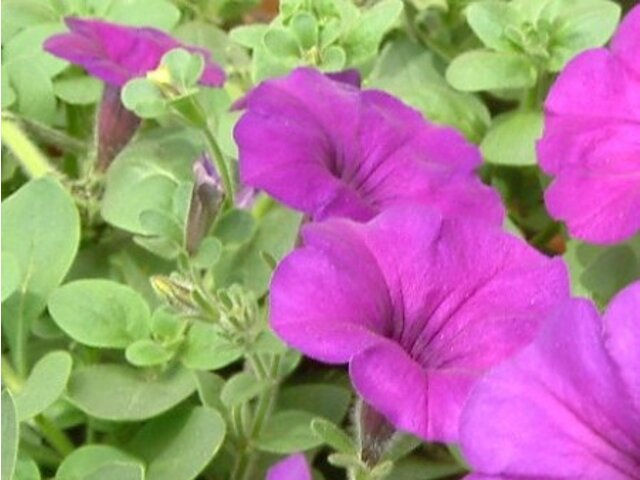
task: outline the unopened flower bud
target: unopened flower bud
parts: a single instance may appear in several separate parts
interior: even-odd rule
[[[189,254],[194,254],[197,250],[202,240],[206,235],[214,220],[219,210],[224,198],[224,192],[218,175],[214,167],[209,159],[206,155],[202,155],[200,159],[195,163],[193,168],[195,177],[195,183],[193,189],[189,209],[185,237],[185,246]]]
[[[153,275],[150,280],[152,286],[158,295],[167,301],[167,303],[178,310],[188,313],[192,313],[200,310],[192,298],[193,287],[186,282],[173,278],[161,275]]]
[[[97,147],[97,160],[96,167],[98,171],[105,172],[115,158],[129,142],[136,132],[141,122],[141,119],[125,108],[120,99],[120,87],[106,84],[98,112],[96,137]]]

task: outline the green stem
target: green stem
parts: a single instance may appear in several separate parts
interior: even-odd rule
[[[21,165],[27,175],[32,178],[38,178],[56,172],[55,168],[51,165],[48,160],[32,142],[22,130],[16,121],[10,120],[5,118],[2,122],[1,132],[2,136],[2,141],[13,153]]]
[[[58,130],[52,128],[40,122],[25,118],[22,118],[7,112],[3,112],[2,117],[3,121],[10,120],[22,126],[25,132],[47,143],[60,147],[62,150],[76,154],[81,154],[85,153],[87,149],[87,145],[82,141]]]
[[[14,394],[19,392],[23,387],[24,383],[24,379],[18,374],[5,356],[2,356],[1,363],[1,369],[2,381],[7,388]]]
[[[75,450],[75,446],[66,435],[63,431],[58,428],[50,419],[41,414],[35,417],[35,421],[42,435],[53,448],[64,458]]]
[[[54,470],[56,470],[61,461],[61,457],[51,449],[43,445],[36,446],[25,442],[21,442],[20,447],[20,451],[25,453],[40,465],[48,467]]]
[[[278,389],[277,377],[280,361],[280,356],[274,356],[267,376],[273,383],[259,397],[258,402],[253,419],[251,430],[246,442],[242,447],[237,458],[232,478],[235,480],[248,480],[251,478],[252,468],[255,462],[255,453],[251,444],[252,440],[258,438],[267,422],[269,418],[274,404],[277,397]],[[256,358],[258,356],[251,356]]]
[[[229,207],[234,205],[235,190],[233,181],[229,169],[222,152],[213,134],[209,125],[206,126],[202,131],[206,140],[216,168],[221,178],[225,191],[226,197],[225,201]]]

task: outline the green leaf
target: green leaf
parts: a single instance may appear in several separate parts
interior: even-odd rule
[[[0,408],[1,418],[1,441],[2,445],[1,454],[1,478],[6,479],[12,479],[17,457],[19,438],[18,421],[16,411],[13,400],[10,393],[5,389],[1,395],[1,404]]]
[[[482,50],[474,50],[461,54],[453,60],[447,69],[446,78],[453,87],[459,90],[469,92],[491,90],[531,88],[536,84],[537,76],[535,68],[525,55],[514,53],[499,53]]]
[[[287,253],[292,249],[299,229],[300,215],[294,212],[276,206],[262,218],[251,239],[236,249],[226,251],[222,258],[215,266],[215,277],[219,287],[229,286],[235,283],[239,283],[252,290],[259,296],[265,294],[272,273],[271,269],[262,259],[262,252],[267,252],[270,256],[279,261]]]
[[[171,30],[179,21],[180,17],[180,11],[173,3],[168,0],[154,0],[152,3],[147,0],[119,0],[107,2],[103,0],[91,0],[95,3],[101,4],[106,4],[106,11],[98,16],[104,16],[109,20],[116,23],[135,26],[152,27],[167,31]]]
[[[146,424],[135,436],[129,446],[131,450],[146,461],[148,466],[145,480],[193,480],[201,472],[216,454],[223,442],[226,432],[225,424],[219,413],[213,409],[202,407],[193,407],[171,412]]]
[[[1,297],[2,303],[14,293],[17,291],[22,281],[23,273],[22,273],[18,259],[15,255],[10,252],[2,252],[1,270],[2,268],[1,291],[2,289]]]
[[[8,198],[2,204],[2,219],[3,249],[16,259],[23,276],[19,290],[2,304],[3,323],[2,328],[14,356],[16,366],[20,372],[26,373],[24,345],[31,324],[45,308],[48,296],[60,283],[69,270],[78,249],[80,236],[80,225],[78,213],[73,199],[57,181],[51,178],[45,177],[30,182]]]
[[[227,408],[222,404],[221,397],[221,393],[225,383],[224,379],[220,376],[214,373],[205,371],[196,371],[195,373],[198,395],[203,406],[211,408],[219,411],[223,411]]]
[[[300,46],[297,40],[291,32],[282,28],[276,27],[270,27],[265,33],[263,37],[263,43],[269,53],[277,58],[287,58],[291,57],[296,58],[300,55]]]
[[[209,237],[203,240],[198,248],[198,250],[191,260],[192,264],[197,268],[206,269],[213,267],[217,263],[221,256],[222,252],[222,244],[217,238]]]
[[[176,405],[192,394],[195,389],[193,378],[189,371],[181,367],[172,368],[162,373],[135,369],[123,365],[109,364],[84,366],[73,373],[67,389],[70,401],[86,413],[97,418],[116,421],[127,421],[142,420],[159,415]]]
[[[151,330],[153,333],[154,337],[158,337],[164,341],[174,341],[181,335],[184,328],[184,321],[166,309],[161,307],[154,311],[151,320]]]
[[[23,116],[51,124],[55,119],[55,113],[56,107],[51,78],[63,70],[67,66],[66,62],[46,52],[42,47],[44,40],[53,34],[65,31],[61,22],[29,26],[12,37],[3,47],[3,70],[7,71],[11,84],[15,90],[18,102],[17,109]]]
[[[280,454],[288,454],[307,450],[319,446],[322,442],[313,432],[311,428],[311,423],[314,418],[312,414],[302,411],[289,410],[275,413],[268,421],[256,442],[256,447],[261,450],[266,452]]]
[[[152,133],[143,136],[140,140],[129,145],[125,151],[118,156],[107,172],[106,187],[102,203],[102,216],[109,223],[124,230],[143,235],[150,234],[140,223],[140,216],[143,211],[154,210],[174,215],[173,200],[177,191],[183,183],[192,181],[192,164],[200,153],[197,137],[190,133],[173,128],[173,131],[158,129]]]
[[[103,89],[103,83],[96,78],[85,76],[72,77],[56,79],[53,83],[53,90],[56,96],[66,102],[73,105],[91,105],[97,103],[101,97]]]
[[[467,20],[471,28],[487,48],[503,52],[514,51],[513,45],[504,34],[504,30],[508,27],[519,27],[523,21],[518,11],[513,5],[496,0],[488,0],[484,1],[478,1],[471,3],[465,11]]]
[[[142,480],[142,475],[132,477],[128,472],[126,477],[105,476],[104,469],[113,469],[119,473],[124,473],[121,468],[140,470],[144,467],[136,458],[114,447],[105,445],[85,445],[76,450],[64,459],[56,473],[55,480],[98,480],[98,478],[106,479],[121,480],[138,479]]]
[[[620,19],[621,11],[621,6],[611,1],[595,0],[555,0],[547,6],[540,17],[552,23],[551,58],[549,68],[554,72],[560,71],[570,59],[580,52],[588,49],[602,46],[610,39],[616,28]]]
[[[311,426],[312,430],[321,441],[329,446],[334,450],[341,453],[356,455],[357,453],[357,449],[352,439],[341,429],[331,422],[324,419],[317,418],[312,421]]]
[[[541,112],[535,111],[518,111],[504,114],[496,118],[480,146],[482,152],[487,162],[496,164],[518,166],[537,165],[537,158],[535,145],[537,140],[542,136],[543,126],[543,116]]]
[[[178,48],[170,51],[162,57],[161,64],[167,67],[170,73],[172,83],[179,86],[185,90],[196,85],[204,70],[204,60],[201,55],[192,53],[182,48]]]
[[[11,480],[41,480],[41,475],[38,466],[35,461],[31,458],[21,453],[18,457],[15,469],[14,475]]]
[[[239,244],[249,240],[256,229],[256,222],[250,213],[244,210],[238,209],[232,209],[224,214],[220,219],[216,225],[213,234],[224,244]]]
[[[74,281],[55,290],[49,300],[49,311],[59,327],[75,340],[86,345],[101,348],[125,348],[136,340],[148,337],[150,330],[150,313],[148,305],[138,293],[129,287],[107,280],[92,279]]]
[[[141,212],[139,222],[143,229],[148,233],[170,241],[174,244],[179,245],[182,243],[183,229],[178,220],[169,213],[157,210],[146,210]]]
[[[271,381],[267,379],[261,380],[257,379],[251,372],[241,372],[230,377],[225,384],[221,392],[220,397],[223,404],[228,408],[230,408],[248,402],[260,394],[271,385]]]
[[[292,30],[302,48],[309,49],[317,44],[319,30],[317,18],[308,12],[299,12],[292,17],[289,25],[291,30]]]
[[[15,90],[12,88],[6,68],[3,67],[0,73],[1,75],[1,108],[4,109],[9,107],[14,104],[17,98]]]
[[[573,294],[592,298],[601,306],[606,306],[613,296],[625,287],[640,278],[640,241],[637,239],[623,244],[612,246],[601,246],[591,245],[572,240],[567,243],[567,249],[564,257],[571,275]]]
[[[230,39],[247,48],[254,49],[259,47],[262,43],[265,34],[269,28],[266,24],[254,24],[252,25],[243,25],[236,27],[229,32]]]
[[[144,466],[137,463],[121,462],[116,462],[111,464],[105,465],[99,468],[86,477],[86,480],[144,480]]]
[[[285,410],[303,410],[318,416],[323,417],[337,424],[341,422],[348,410],[351,400],[351,393],[349,389],[335,385],[329,384],[310,384],[293,386],[283,389],[278,399],[278,408]]]
[[[65,31],[66,29],[61,22],[55,22],[30,26],[22,30],[13,37],[7,43],[3,45],[3,55],[7,63],[4,67],[8,69],[10,75],[12,75],[12,70],[20,65],[33,64],[37,64],[43,73],[47,78],[51,78],[64,70],[68,64],[63,60],[50,54],[43,49],[43,44],[46,39],[55,34]]]
[[[410,457],[395,464],[390,477],[396,480],[437,480],[465,472],[464,468],[454,463],[445,463],[419,458]]]
[[[72,357],[65,351],[56,351],[47,354],[38,361],[33,368],[22,390],[16,394],[14,399],[18,417],[22,422],[43,412],[63,394],[70,376],[72,367]]]
[[[141,118],[155,118],[167,113],[168,109],[167,102],[162,93],[156,84],[146,78],[135,78],[126,83],[121,93],[121,99],[124,106]]]
[[[236,345],[229,340],[220,335],[218,331],[213,325],[202,322],[194,321],[183,346],[181,360],[185,366],[193,370],[217,370],[232,363],[241,357],[243,352],[242,348]]]
[[[142,339],[131,344],[126,348],[125,355],[128,362],[135,366],[142,367],[146,367],[160,365],[167,363],[173,357],[173,353],[169,351],[162,345],[150,339]]]
[[[454,126],[463,132],[466,137],[475,142],[480,142],[490,123],[490,115],[485,105],[475,95],[456,91],[447,82],[439,69],[439,64],[432,54],[420,46],[406,39],[402,39],[389,43],[382,52],[370,77],[370,86],[382,89],[398,97],[421,112],[430,122]]]
[[[403,10],[403,3],[399,0],[382,0],[366,11],[361,15],[357,26],[346,35],[341,43],[347,53],[348,62],[350,66],[358,66],[362,65],[377,54],[379,45],[384,35],[388,32],[398,19]]]
[[[324,70],[329,71],[339,71],[345,68],[347,60],[347,55],[346,51],[341,47],[336,45],[332,45],[324,49],[321,53],[321,57],[322,61],[320,65]]]

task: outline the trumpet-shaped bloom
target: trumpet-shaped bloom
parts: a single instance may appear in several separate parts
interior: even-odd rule
[[[614,243],[630,237],[640,230],[640,7],[636,7],[625,19],[614,38],[610,50],[602,48],[588,51],[575,58],[559,76],[546,101],[546,123],[544,135],[538,146],[541,167],[555,178],[545,195],[547,207],[553,216],[567,222],[571,234],[584,240],[599,243]]]
[[[428,440],[453,441],[457,436],[458,416],[469,390],[481,374],[531,341],[543,316],[568,295],[567,273],[561,260],[547,258],[520,240],[484,222],[467,219],[443,219],[439,213],[428,209],[407,206],[387,209],[367,224],[344,219],[334,219],[306,225],[302,232],[304,245],[287,256],[276,269],[271,288],[271,325],[281,338],[310,357],[329,363],[349,363],[352,382],[362,398],[400,430],[408,431]]]
[[[312,480],[311,471],[304,455],[302,454],[294,454],[282,460],[268,470],[266,480]]]
[[[582,300],[567,301],[545,324],[539,336],[530,346],[494,370],[478,383],[470,396],[461,420],[461,436],[463,452],[477,473],[468,479],[527,479],[640,480],[640,283],[635,283],[614,298],[602,320],[592,304]]]
[[[496,193],[481,183],[474,173],[481,160],[478,150],[453,129],[434,126],[425,121],[420,114],[384,92],[373,90],[359,90],[355,81],[344,76],[330,77],[311,69],[299,68],[286,77],[263,82],[236,105],[245,110],[235,129],[235,137],[239,147],[239,165],[241,178],[244,183],[265,191],[290,207],[303,211],[316,220],[337,216],[366,221],[388,206],[406,203],[431,205],[448,214],[481,218],[497,223],[502,222],[503,210]]]
[[[210,86],[220,86],[224,83],[225,75],[221,67],[212,62],[210,54],[206,49],[185,45],[169,35],[159,30],[151,28],[138,28],[120,25],[97,20],[72,17],[66,17],[65,22],[71,31],[53,36],[45,42],[44,47],[49,53],[83,67],[92,75],[112,85],[120,87],[133,78],[142,76],[158,67],[163,55],[172,49],[181,48],[200,54],[205,61],[205,68],[199,83]]]

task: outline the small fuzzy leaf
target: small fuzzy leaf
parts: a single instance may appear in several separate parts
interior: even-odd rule
[[[513,53],[499,53],[482,50],[473,50],[456,57],[449,66],[446,73],[446,78],[453,87],[459,90],[472,92],[489,90],[530,88],[534,86],[537,78],[535,67],[530,62],[525,55]]]
[[[43,412],[61,396],[65,389],[71,373],[72,359],[68,353],[63,351],[56,351],[48,354],[41,358],[34,366],[22,390],[16,394],[14,400],[18,417],[22,422]]]
[[[75,340],[86,345],[101,348],[125,348],[133,342],[149,336],[150,313],[147,304],[139,294],[129,287],[107,280],[91,279],[72,282],[61,287],[54,291],[49,300],[49,311],[59,327]]]

